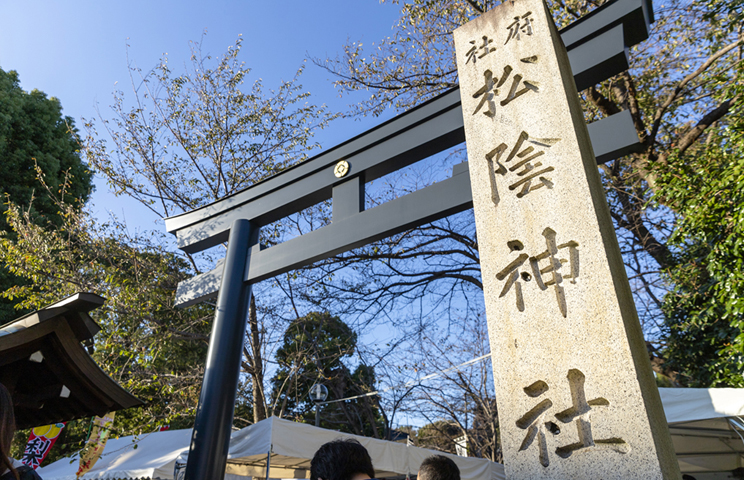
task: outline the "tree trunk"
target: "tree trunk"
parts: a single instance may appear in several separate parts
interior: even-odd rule
[[[249,308],[249,337],[251,348],[253,368],[251,369],[251,373],[253,384],[253,408],[254,424],[268,417],[266,416],[266,405],[264,391],[264,373],[261,352],[260,332],[259,332],[256,309],[255,296],[251,296]]]

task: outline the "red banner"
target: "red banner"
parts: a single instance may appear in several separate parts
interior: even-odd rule
[[[58,423],[56,424],[48,425],[34,428],[31,433],[21,461],[26,465],[32,467],[35,471],[46,457],[59,436],[62,430],[65,426],[65,423]]]

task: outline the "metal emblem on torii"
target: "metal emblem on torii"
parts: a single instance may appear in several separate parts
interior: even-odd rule
[[[225,472],[251,284],[471,208],[473,204],[467,161],[456,165],[450,178],[368,210],[364,211],[364,187],[366,183],[462,143],[465,138],[460,92],[456,87],[337,146],[233,195],[206,206],[165,220],[166,229],[177,236],[179,248],[188,253],[195,253],[228,241],[227,256],[215,269],[178,284],[176,304],[184,307],[217,296],[217,304],[185,477],[189,480],[222,479]],[[581,91],[629,68],[627,49],[649,37],[649,25],[653,20],[651,0],[612,0],[560,31],[560,36],[567,50],[577,89]],[[332,224],[264,250],[258,244],[258,233],[261,227],[328,199],[333,199]],[[635,151],[640,143],[629,112],[624,111],[588,125],[592,145],[599,164]]]

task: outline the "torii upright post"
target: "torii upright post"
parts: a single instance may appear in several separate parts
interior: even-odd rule
[[[239,219],[234,221],[230,230],[227,252],[208,351],[206,364],[184,480],[220,480],[224,478],[241,362],[242,349],[251,290],[250,284],[244,281],[250,248],[257,242],[258,229],[252,229],[249,220]]]
[[[678,479],[680,475],[603,190],[566,52],[543,0],[507,1],[454,32],[468,156],[500,422],[500,431],[506,471],[508,479]]]

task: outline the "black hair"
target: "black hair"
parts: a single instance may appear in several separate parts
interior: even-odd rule
[[[0,464],[2,470],[9,469],[15,479],[19,479],[19,474],[13,466],[10,456],[11,445],[15,431],[15,421],[13,403],[11,395],[5,386],[0,383]]]
[[[311,480],[349,480],[356,474],[363,473],[374,479],[375,474],[371,459],[366,449],[356,439],[337,439],[321,446],[316,452],[311,461]]]
[[[443,455],[435,455],[427,458],[421,464],[418,475],[418,480],[460,480],[460,473],[459,469],[453,460]]]

